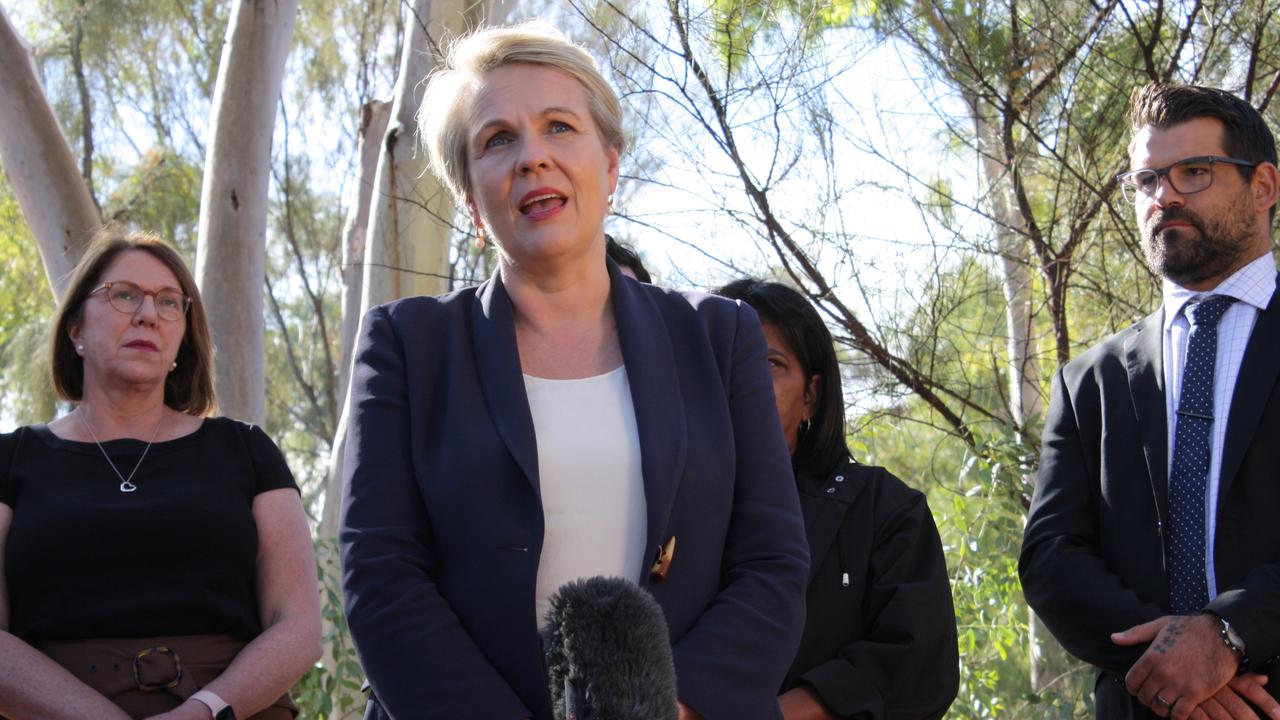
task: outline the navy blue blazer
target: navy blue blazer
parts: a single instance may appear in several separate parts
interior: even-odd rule
[[[535,437],[516,344],[511,302],[497,275],[484,284],[436,298],[415,297],[374,308],[363,318],[352,380],[340,541],[348,623],[372,691],[367,718],[552,718],[535,615],[535,583],[543,533]],[[752,308],[717,297],[673,292],[624,278],[610,261],[612,304],[636,413],[648,515],[646,560],[634,577],[652,592],[667,615],[681,700],[709,720],[780,718],[774,698],[802,633],[808,552],[789,459],[778,421],[762,331]],[[672,536],[677,540],[666,580],[650,580],[649,561]]]

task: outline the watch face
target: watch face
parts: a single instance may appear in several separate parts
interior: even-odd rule
[[[214,720],[237,720],[232,707],[229,705],[215,715]]]

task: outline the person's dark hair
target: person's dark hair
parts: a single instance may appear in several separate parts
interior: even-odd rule
[[[84,302],[92,291],[100,285],[102,273],[118,256],[127,251],[140,251],[155,257],[173,272],[183,293],[191,300],[186,319],[187,325],[176,358],[177,368],[166,376],[163,403],[176,410],[199,417],[213,414],[217,408],[213,377],[213,347],[203,304],[194,278],[179,253],[159,236],[143,232],[126,232],[118,227],[108,226],[97,233],[74,270],[55,316],[50,339],[51,373],[54,390],[64,400],[79,401],[83,394],[84,371],[82,358],[76,353],[69,335],[69,327],[80,320]]]
[[[652,284],[651,276],[643,264],[637,252],[628,246],[617,242],[612,236],[605,234],[607,256],[614,261],[617,265],[631,269],[635,274],[637,279],[641,282]]]
[[[844,404],[838,361],[830,332],[810,302],[797,291],[783,284],[747,278],[729,283],[715,292],[722,296],[743,301],[754,309],[762,321],[775,327],[799,360],[806,379],[815,375],[819,377],[816,401],[808,430],[800,434],[792,461],[795,473],[822,477],[833,471],[850,457],[845,443]]]
[[[1258,163],[1265,162],[1276,164],[1277,156],[1274,135],[1259,112],[1248,102],[1220,89],[1200,86],[1151,83],[1135,89],[1131,96],[1130,119],[1134,135],[1145,126],[1163,129],[1194,119],[1205,117],[1217,119],[1224,125],[1223,148],[1232,157]],[[1234,166],[1247,181],[1252,178],[1253,168]],[[1274,217],[1276,209],[1273,205],[1271,212]]]

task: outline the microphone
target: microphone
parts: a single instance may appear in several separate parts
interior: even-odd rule
[[[600,576],[567,582],[551,598],[542,639],[555,720],[678,720],[675,670],[664,613],[651,594],[623,578]]]

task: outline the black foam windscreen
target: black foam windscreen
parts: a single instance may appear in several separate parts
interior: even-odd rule
[[[542,637],[554,714],[557,720],[678,720],[675,672],[667,627],[662,609],[648,592],[622,578],[596,577],[568,582],[552,596]]]

